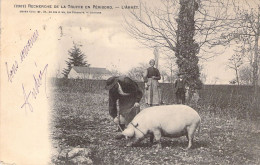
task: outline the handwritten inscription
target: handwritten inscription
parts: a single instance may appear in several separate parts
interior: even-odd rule
[[[30,110],[29,111],[33,112],[32,99],[36,100],[41,90],[39,89],[43,86],[44,86],[44,90],[47,98],[46,87],[46,83],[48,64],[46,64],[43,68],[39,69],[38,68],[36,61],[34,70],[38,70],[39,72],[37,73],[34,71],[31,78],[32,78],[31,83],[26,82],[26,83],[21,82],[22,89],[23,95],[24,100],[20,108],[25,110],[26,111]],[[8,78],[8,82],[12,83],[14,80],[16,74],[22,69],[20,64],[21,64],[29,57],[29,53],[39,36],[39,34],[37,30],[35,30],[35,31],[21,51],[19,57],[21,58],[17,60],[14,60],[10,66],[8,63],[9,62],[5,62],[6,67],[6,71]],[[28,90],[27,86],[29,86],[26,84],[34,84]],[[27,80],[28,80],[28,77],[23,78]]]
[[[39,35],[37,29],[33,34],[31,38],[29,39],[27,43],[24,47],[20,54],[21,62],[23,62],[26,57],[27,57],[28,53],[37,39]]]
[[[27,43],[24,47],[20,53],[20,63],[22,63],[28,55],[29,52],[33,45],[37,40],[39,35],[38,31],[36,30],[33,34],[31,38],[27,41]],[[6,66],[6,69],[8,78],[8,82],[12,83],[15,76],[19,69],[19,65],[17,60],[16,59],[13,63],[12,65],[11,63],[11,68],[9,68],[9,66],[7,62],[5,62]]]
[[[8,81],[11,82],[12,82],[12,80],[18,69],[18,63],[15,59],[15,61],[11,68],[10,69],[9,71],[8,64],[6,61],[5,65],[6,63],[6,68],[8,77]]]
[[[33,107],[31,103],[30,102],[31,99],[37,99],[37,97],[40,92],[40,88],[43,84],[44,85],[45,95],[46,93],[46,77],[48,66],[48,64],[46,64],[44,68],[37,74],[35,76],[33,73],[33,80],[34,85],[29,92],[26,92],[24,85],[22,83],[22,87],[24,98],[24,102],[21,107],[23,109],[25,109],[25,111],[30,110],[32,113],[33,111]],[[37,68],[37,65],[36,66]]]

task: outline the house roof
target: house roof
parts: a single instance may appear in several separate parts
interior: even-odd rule
[[[72,69],[73,69],[78,73],[84,73],[82,74],[86,73],[90,74],[88,73],[95,74],[108,74],[112,73],[105,68],[89,67],[77,66],[73,66]]]

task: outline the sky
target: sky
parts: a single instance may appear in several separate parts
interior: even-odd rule
[[[116,69],[123,73],[127,73],[128,70],[139,65],[141,63],[148,63],[150,59],[154,57],[152,49],[147,48],[135,39],[131,37],[125,28],[125,23],[123,15],[127,18],[128,11],[122,10],[116,10],[112,11],[105,11],[100,15],[94,15],[82,16],[82,15],[70,17],[62,18],[62,21],[57,24],[58,34],[57,46],[58,48],[58,62],[57,66],[60,71],[66,66],[65,61],[68,57],[68,50],[73,47],[73,43],[80,45],[80,48],[85,55],[88,62],[93,67],[104,67],[108,69]],[[200,63],[203,67],[202,74],[206,75],[207,78],[205,83],[210,84],[227,84],[235,77],[234,72],[227,67],[228,58],[230,58],[232,54],[232,50],[229,49],[224,53],[206,61],[201,59]],[[165,60],[163,53],[159,52],[160,55],[159,68],[164,68]],[[62,26],[62,30],[58,27]]]

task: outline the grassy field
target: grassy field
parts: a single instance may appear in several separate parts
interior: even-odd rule
[[[90,87],[87,91],[79,90],[74,90],[60,86],[57,86],[53,88],[52,120],[51,122],[53,143],[54,151],[52,161],[55,164],[66,164],[66,161],[57,159],[58,153],[67,148],[78,147],[86,147],[92,150],[91,158],[94,164],[173,164],[260,164],[260,120],[253,120],[239,119],[227,113],[223,113],[214,113],[217,109],[207,104],[199,104],[194,107],[198,112],[202,119],[201,130],[200,134],[195,133],[195,140],[193,148],[187,151],[183,149],[187,146],[186,137],[176,138],[177,139],[165,138],[162,139],[162,149],[157,152],[155,146],[151,146],[148,139],[143,140],[137,147],[125,147],[127,140],[123,139],[118,141],[114,139],[117,129],[111,118],[108,114],[108,92],[101,88],[97,90],[90,90]],[[141,108],[145,107],[142,101]]]

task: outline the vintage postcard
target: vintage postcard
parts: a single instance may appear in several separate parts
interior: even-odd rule
[[[94,0],[1,0],[1,27],[0,35],[1,39],[0,56],[1,67],[0,110],[0,164],[6,165],[71,164],[260,164],[260,146],[259,69],[260,3],[256,0],[245,1],[239,0]]]

